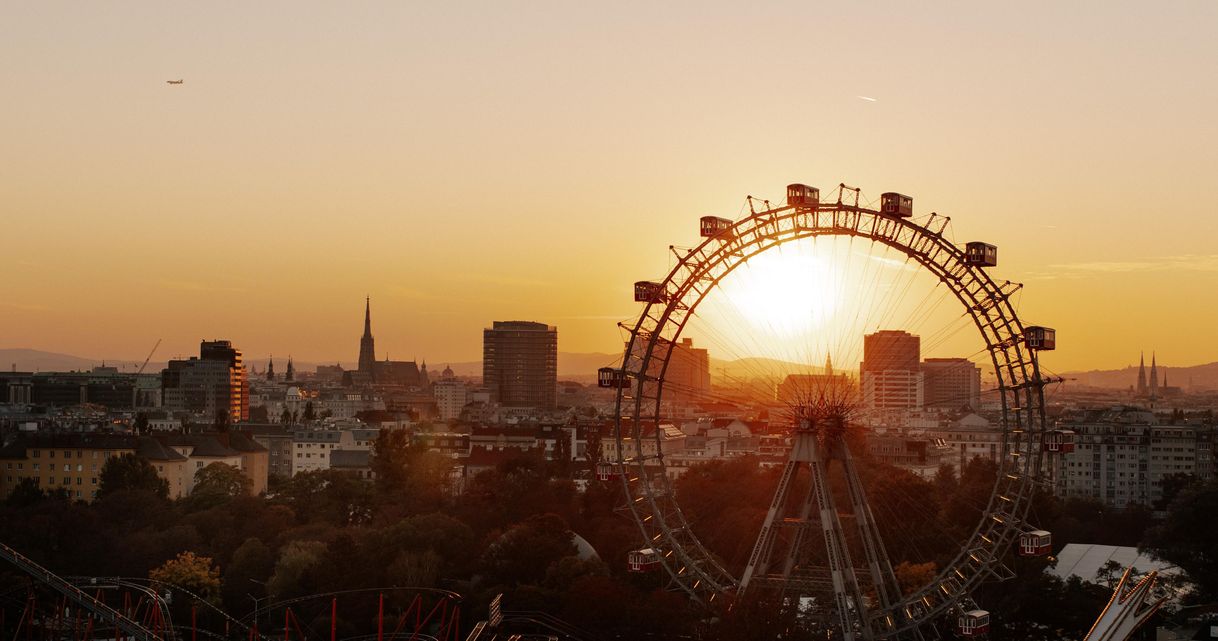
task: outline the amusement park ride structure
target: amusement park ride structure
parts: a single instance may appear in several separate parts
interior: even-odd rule
[[[835,201],[821,201],[819,189],[799,183],[787,186],[785,206],[749,199],[750,215],[736,221],[708,215],[699,221],[700,244],[676,256],[676,264],[662,281],[637,281],[633,296],[644,308],[632,326],[621,366],[601,369],[597,381],[617,393],[614,434],[617,458],[603,463],[598,476],[619,480],[627,497],[627,506],[646,544],[631,555],[631,570],[663,569],[674,587],[705,604],[766,590],[787,600],[819,594],[822,632],[847,640],[920,638],[945,616],[956,619],[956,634],[968,637],[986,633],[990,614],[972,602],[971,592],[982,581],[1014,576],[1003,560],[1012,544],[1022,555],[1043,556],[1051,550],[1051,535],[1028,521],[1030,497],[1044,483],[1048,456],[1073,449],[1073,433],[1052,429],[1046,421],[1043,388],[1052,379],[1042,376],[1037,353],[1055,348],[1054,329],[1022,324],[1010,299],[1022,285],[992,278],[987,269],[997,266],[997,246],[979,241],[957,246],[944,235],[951,219],[935,214],[914,218],[912,197],[885,192],[874,209],[860,204],[859,190],[840,184]],[[666,374],[682,334],[701,303],[736,269],[762,253],[804,239],[821,237],[860,238],[902,253],[948,288],[979,333],[996,376],[1003,436],[999,473],[981,520],[953,558],[928,584],[906,595],[899,588],[847,444],[851,407],[844,390],[827,389],[793,408],[792,445],[772,503],[743,574],[735,577],[700,541],[678,503],[666,470],[661,429]],[[842,467],[856,535],[866,561],[861,577],[856,572],[845,530],[827,480],[831,462]],[[802,467],[810,472],[811,482],[805,497],[789,509],[792,480]],[[819,566],[809,556],[813,537],[823,540]]]
[[[817,188],[795,183],[787,187],[785,205],[756,208],[750,197],[750,215],[738,220],[709,216],[700,219],[701,244],[676,256],[677,263],[663,280],[635,282],[634,297],[644,308],[632,326],[621,366],[600,369],[598,385],[617,391],[614,431],[616,459],[600,463],[598,478],[620,483],[644,544],[628,555],[631,572],[661,571],[696,603],[710,604],[755,594],[777,595],[778,602],[801,602],[809,594],[819,610],[818,636],[848,640],[919,639],[933,635],[939,620],[950,619],[957,635],[968,638],[985,635],[991,614],[974,604],[970,594],[983,581],[1014,576],[1003,560],[1012,546],[1024,556],[1045,556],[1052,550],[1052,535],[1028,522],[1030,500],[1053,467],[1051,456],[1074,449],[1073,433],[1051,428],[1046,418],[1039,352],[1056,348],[1053,328],[1023,325],[1010,299],[1022,285],[992,278],[987,270],[997,265],[997,247],[980,241],[957,246],[944,235],[951,219],[934,214],[915,219],[912,197],[885,192],[874,209],[860,204],[859,190],[840,184],[835,202],[822,202]],[[676,345],[701,302],[734,270],[764,252],[801,240],[822,237],[861,238],[902,253],[948,288],[980,335],[996,378],[1003,436],[997,479],[980,520],[953,559],[924,586],[906,593],[900,589],[850,450],[854,401],[849,384],[827,384],[796,400],[792,408],[791,446],[775,494],[743,573],[735,577],[699,539],[681,510],[666,472],[661,421],[666,418],[661,401]],[[2,544],[0,557],[86,614],[88,625],[44,638],[89,641],[95,624],[109,626],[109,638],[124,641],[168,641],[182,635],[171,623],[158,589],[131,584],[149,600],[145,609],[109,606],[91,583],[61,578]],[[440,638],[458,640],[460,595],[436,590],[427,614],[418,595],[402,612],[393,631],[387,631],[384,595],[380,594],[376,634],[358,639]],[[1090,641],[1121,641],[1163,603],[1150,598],[1153,574],[1127,590],[1128,572],[1086,639]],[[193,607],[188,635],[268,641],[256,628],[222,613],[224,633],[199,631]],[[294,599],[256,610],[282,609],[282,641],[304,641],[306,636],[293,616]],[[32,590],[18,627],[29,641],[36,621],[46,630],[47,614],[37,615]],[[839,511],[828,479],[832,465],[841,469],[850,512]],[[504,617],[498,612],[476,626],[466,641],[495,638]],[[329,600],[329,639],[337,641],[338,592]],[[810,478],[802,499],[794,500],[801,470]],[[865,564],[856,570],[851,541]],[[525,613],[534,622],[545,615]]]

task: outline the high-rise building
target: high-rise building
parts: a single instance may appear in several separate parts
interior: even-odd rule
[[[200,356],[184,360],[171,360],[162,372],[162,386],[163,404],[166,409],[195,412],[213,418],[221,410],[226,412],[231,423],[249,420],[249,388],[241,352],[233,347],[229,340],[213,341],[202,341],[200,345]]]
[[[493,400],[507,407],[532,407],[549,410],[557,405],[557,328],[540,323],[523,321],[494,321],[492,328],[484,328],[483,384],[490,392]]]
[[[980,408],[981,369],[967,358],[928,358],[923,361],[921,366],[923,377],[923,406],[927,408],[954,410],[965,408],[976,410]]]
[[[884,330],[864,336],[864,358],[860,368],[860,379],[864,409],[876,412],[896,411],[922,408],[923,402],[923,377],[920,366],[920,338],[907,332],[896,330]]]
[[[684,338],[679,343],[674,344],[665,375],[664,395],[666,399],[680,401],[705,400],[711,392],[709,355],[707,349],[694,347],[692,339]]]

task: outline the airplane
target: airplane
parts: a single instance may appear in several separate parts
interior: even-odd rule
[[[177,80],[168,80],[167,83],[171,85],[180,85],[184,83],[184,79],[179,79]]]

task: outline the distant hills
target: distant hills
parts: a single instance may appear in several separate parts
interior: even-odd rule
[[[1159,366],[1159,379],[1162,386],[1165,375],[1169,386],[1181,388],[1186,391],[1193,389],[1218,389],[1218,362],[1188,367]],[[1138,366],[1131,366],[1119,369],[1063,372],[1059,375],[1077,384],[1103,388],[1126,389],[1136,384],[1138,371]],[[1150,368],[1147,364],[1148,375]]]
[[[143,361],[122,358],[95,359],[66,354],[21,348],[0,348],[0,371],[86,371],[103,364],[128,372],[135,372]],[[726,361],[711,358],[711,376],[720,385],[724,378],[744,380],[761,376],[782,377],[790,373],[819,373],[820,367],[763,358],[748,358]],[[559,378],[587,380],[594,376],[597,368],[619,364],[621,353],[580,353],[560,352],[558,356]],[[1160,366],[1160,382],[1165,373],[1168,385],[1185,389],[1218,389],[1218,362],[1188,367]],[[1136,383],[1137,366],[1118,369],[1063,372],[1059,374],[1077,384],[1101,388],[1126,389]],[[427,363],[433,375],[450,366],[458,376],[479,377],[482,372],[482,361],[443,362],[434,361]],[[295,361],[294,365],[300,372],[312,372],[319,365],[334,365],[334,361],[319,362]],[[146,373],[158,372],[165,367],[166,360],[154,360],[147,365]],[[268,359],[253,359],[246,362],[260,372],[265,370]],[[286,365],[286,358],[276,361],[276,370],[282,374]],[[345,367],[354,368],[354,362],[339,362]]]
[[[0,371],[87,371],[97,366],[105,365],[115,367],[124,372],[135,372],[144,361],[125,358],[98,359],[38,350],[19,348],[0,348]],[[558,356],[559,377],[593,377],[598,368],[616,363],[620,358],[621,354],[595,353],[572,353],[560,352]],[[433,376],[449,365],[458,376],[482,376],[482,361],[450,362],[432,361],[427,364]],[[334,365],[336,361],[317,362],[294,360],[294,367],[300,372],[313,372],[318,365]],[[246,364],[261,372],[266,370],[268,358],[246,359]],[[149,363],[144,373],[158,372],[166,366],[166,360],[154,360]],[[286,358],[280,358],[275,361],[276,371],[282,375],[286,367]],[[343,367],[354,368],[357,364],[353,362],[339,362]]]

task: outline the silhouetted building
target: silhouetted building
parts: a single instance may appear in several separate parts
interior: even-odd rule
[[[423,385],[424,381],[416,361],[391,361],[387,358],[382,361],[376,361],[374,341],[371,331],[370,298],[366,302],[364,329],[360,342],[358,370],[342,373],[344,383],[348,385],[365,385],[374,383],[381,385],[394,385],[410,387],[418,387]]]
[[[375,361],[375,353],[374,340],[371,330],[370,307],[370,298],[366,298],[365,320],[364,325],[364,331],[360,341],[360,348],[358,362],[358,371],[366,375],[370,378],[374,376],[373,365]]]
[[[864,336],[864,358],[860,368],[860,377],[864,408],[874,411],[887,411],[917,409],[923,405],[923,378],[920,366],[920,338],[907,332],[896,330],[885,330]]]
[[[492,399],[507,407],[533,407],[541,409],[550,409],[556,407],[557,383],[557,328],[540,323],[521,321],[495,321],[492,328],[484,329],[483,384],[490,391]]]
[[[241,352],[233,347],[229,340],[201,341],[199,357],[192,357],[187,360],[171,360],[162,372],[162,386],[163,404],[166,409],[200,413],[209,418],[215,417],[218,411],[225,410],[231,422],[247,421],[249,417],[249,388]]]
[[[963,408],[980,409],[981,369],[967,358],[928,358],[923,361],[921,367],[923,375],[923,407],[930,408],[954,410]]]
[[[681,401],[699,400],[707,398],[711,392],[710,373],[710,366],[708,350],[694,347],[691,339],[685,338],[679,343],[675,344],[668,362],[665,377],[664,395],[666,399]]]

